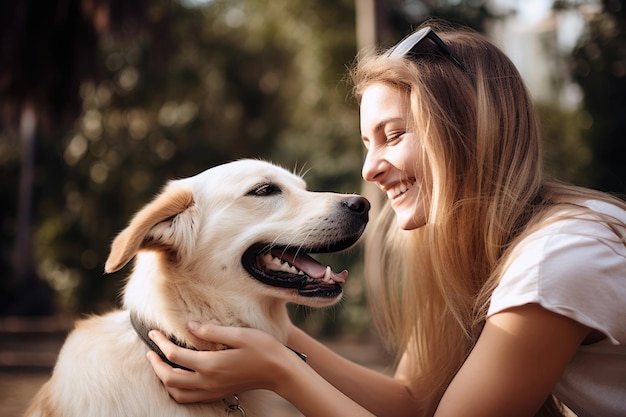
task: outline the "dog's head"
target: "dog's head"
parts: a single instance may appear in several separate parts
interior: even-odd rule
[[[171,296],[192,297],[205,306],[212,297],[238,297],[249,303],[260,297],[268,297],[311,306],[331,305],[339,299],[347,272],[338,273],[314,260],[309,254],[336,252],[349,248],[360,239],[368,220],[369,202],[361,196],[332,193],[310,192],[301,178],[272,164],[256,160],[242,160],[215,167],[190,178],[171,181],[157,197],[137,214],[126,228],[115,239],[105,267],[106,272],[116,272],[141,251],[135,268],[143,268],[141,276],[154,275],[170,288]],[[143,251],[152,253],[148,259]],[[186,299],[188,305],[197,302]]]

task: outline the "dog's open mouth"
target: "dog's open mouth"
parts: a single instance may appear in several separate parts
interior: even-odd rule
[[[266,284],[277,287],[296,289],[301,296],[312,297],[334,298],[341,294],[342,290],[341,284],[343,284],[348,274],[347,269],[337,274],[328,266],[324,266],[307,254],[307,249],[303,248],[279,247],[275,246],[270,248],[267,244],[256,244],[249,248],[242,257],[243,266],[253,277]]]

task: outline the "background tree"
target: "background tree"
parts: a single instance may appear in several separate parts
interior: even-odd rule
[[[48,71],[43,64],[50,60],[52,85],[75,79],[74,89],[58,100],[77,103],[61,125],[58,114],[50,116],[52,129],[38,143],[34,171],[34,261],[29,263],[53,289],[56,309],[72,312],[98,312],[115,304],[124,272],[116,276],[102,277],[102,268],[111,239],[168,178],[191,175],[216,164],[245,156],[266,158],[308,174],[312,188],[357,191],[360,146],[353,140],[357,123],[345,85],[341,83],[346,64],[354,55],[354,9],[351,1],[295,5],[289,1],[215,1],[200,5],[162,0],[150,3],[128,36],[121,37],[115,32],[94,29],[100,17],[83,23],[85,1],[50,3],[51,10],[38,16],[55,16],[52,10],[75,7],[76,19],[91,31],[86,35],[78,30],[62,40],[56,31],[63,31],[73,20],[55,22],[58,26],[39,26],[38,17],[5,28],[5,38],[17,44],[23,35],[29,37],[28,47],[12,46],[4,51],[7,57],[27,61],[25,50],[37,55],[42,46],[42,65],[8,65],[2,68],[3,78],[12,86],[2,91],[3,100],[12,101],[11,110],[19,107],[24,98],[13,90],[23,66],[41,69],[30,74],[35,79]],[[2,188],[3,234],[12,240],[19,211],[10,203],[16,200],[20,147],[10,110],[6,112],[2,132]],[[15,294],[24,294],[26,300],[33,300],[33,291],[18,284],[8,256],[11,248],[4,242],[1,281],[4,313],[29,313],[24,299],[12,303]],[[50,45],[69,45],[78,38],[81,44],[72,46],[76,56],[46,51]],[[67,68],[72,66],[72,59],[89,62],[89,69],[74,76]],[[48,98],[48,89],[24,82],[24,91]],[[1,14],[9,21],[22,15],[22,7],[11,7]],[[105,16],[112,13],[114,3],[94,2],[105,9]],[[327,24],[340,29],[326,32]],[[24,3],[27,12],[36,6]]]
[[[584,117],[589,126],[585,138],[592,157],[584,173],[588,184],[596,188],[626,195],[626,167],[624,163],[626,152],[626,140],[624,134],[626,130],[626,0],[602,0],[600,12],[591,15],[585,32],[572,56],[573,77],[580,86],[583,92]]]
[[[192,175],[216,164],[243,157],[262,157],[304,174],[311,189],[359,192],[362,151],[358,138],[358,111],[343,80],[356,52],[354,0],[322,0],[304,3],[287,0],[156,0],[150,1],[82,0],[35,2],[31,0],[0,4],[0,112],[0,202],[3,238],[0,247],[0,314],[59,311],[72,313],[99,312],[114,306],[127,269],[105,277],[102,273],[110,242],[135,211],[152,198],[167,179]],[[435,15],[482,30],[494,16],[483,1],[436,1],[396,0],[380,2],[381,45],[389,46],[424,19]],[[321,316],[297,308],[293,311],[297,320],[312,315],[317,331],[329,333],[346,327],[362,329],[369,325],[361,278],[359,250],[343,255],[321,260],[351,270],[345,303]],[[571,150],[581,140],[577,112],[565,112],[551,104],[541,111],[548,137],[555,138],[551,150],[553,166],[570,176],[578,175],[586,157]],[[19,176],[30,165],[33,195],[31,217],[27,205],[17,206]],[[18,223],[22,231],[32,230],[32,256],[13,248]],[[20,118],[25,131],[34,126],[36,140],[32,155],[19,139]],[[46,297],[34,297],[36,282],[43,282],[52,289],[53,303],[46,305]],[[11,252],[20,256],[26,280],[9,260]],[[596,126],[603,115],[591,105],[589,112]],[[23,219],[32,218],[32,226],[24,225]],[[18,304],[11,301],[21,294]]]
[[[141,0],[129,3],[114,0],[84,1],[77,0],[41,2],[26,0],[18,2],[1,2],[0,7],[0,159],[3,174],[0,195],[4,203],[1,207],[3,237],[1,246],[0,281],[2,310],[14,313],[44,313],[52,311],[49,295],[41,284],[36,266],[37,258],[33,253],[32,231],[39,225],[31,220],[42,214],[37,193],[50,156],[45,150],[49,146],[54,147],[60,133],[75,119],[81,104],[78,94],[79,85],[84,79],[96,76],[97,39],[98,33],[108,29],[121,32],[129,22],[134,26],[142,22],[144,6]]]

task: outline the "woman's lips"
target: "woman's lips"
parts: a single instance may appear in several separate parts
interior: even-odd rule
[[[393,186],[386,189],[385,191],[388,199],[392,201],[401,196],[411,189],[411,187],[415,184],[415,180],[410,182],[402,182],[398,183]]]

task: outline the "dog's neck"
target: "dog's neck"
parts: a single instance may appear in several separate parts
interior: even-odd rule
[[[138,316],[136,312],[132,311],[130,313],[130,319],[132,326],[139,337],[151,350],[158,354],[161,359],[172,367],[190,371],[192,370],[169,360],[158,346],[149,338],[148,333],[155,328],[150,326]],[[169,337],[170,341],[179,346],[196,350],[195,348],[187,346],[181,343],[175,337]]]
[[[276,299],[266,300],[262,303],[253,298],[246,298],[246,294],[215,288],[208,292],[192,287],[198,283],[175,286],[172,282],[193,282],[199,280],[178,276],[174,279],[164,274],[160,259],[151,257],[152,253],[142,253],[138,257],[134,271],[128,281],[124,291],[123,308],[134,312],[155,329],[160,330],[169,337],[173,336],[183,344],[193,345],[197,342],[186,329],[185,325],[188,321],[213,322],[226,326],[257,328],[271,334],[284,343],[287,338],[286,330],[290,324],[285,302]],[[204,350],[216,350],[222,347],[201,345],[196,348]]]
[[[161,359],[172,367],[194,372],[193,370],[169,360],[160,348],[149,338],[148,333],[155,328],[149,327],[146,322],[140,319],[136,312],[132,311],[130,313],[130,319],[132,326],[139,337],[151,350],[158,354]],[[173,343],[181,347],[196,350],[194,347],[188,346],[180,342],[175,337],[170,337],[169,340]],[[303,360],[307,361],[307,355],[297,351],[288,346],[286,346]]]

